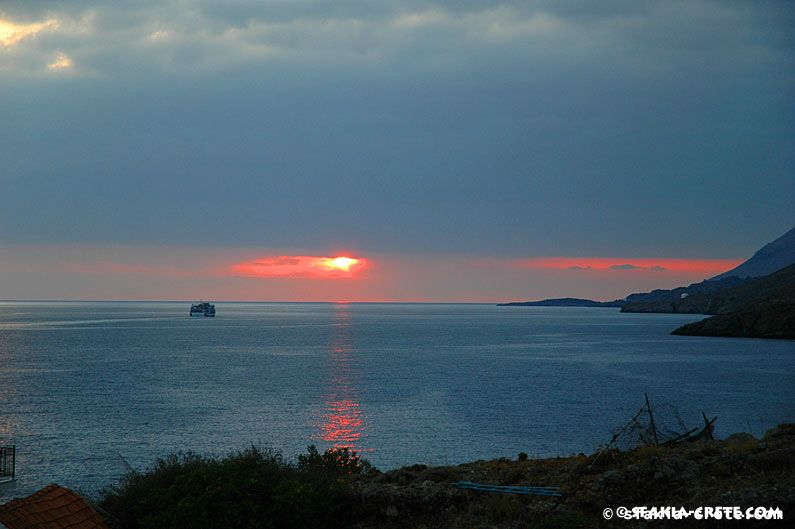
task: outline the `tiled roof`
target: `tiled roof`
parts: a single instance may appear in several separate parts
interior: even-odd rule
[[[55,484],[52,484],[29,496],[13,500],[0,506],[0,524],[4,524],[9,529],[110,529],[105,520],[84,498],[72,491]]]

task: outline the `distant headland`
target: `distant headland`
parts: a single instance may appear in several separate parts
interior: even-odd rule
[[[498,306],[532,306],[555,307],[622,307],[622,300],[618,300],[609,302],[601,302],[588,299],[572,298],[556,298],[537,301],[511,302],[498,304]]]
[[[735,268],[712,278],[683,287],[671,289],[659,289],[644,293],[633,293],[623,299],[605,302],[576,298],[557,298],[532,301],[503,303],[498,306],[551,307],[616,307],[627,313],[679,313],[712,315],[713,317],[678,328],[671,333],[679,335],[749,337],[795,339],[795,227],[785,234],[762,248],[750,258]]]

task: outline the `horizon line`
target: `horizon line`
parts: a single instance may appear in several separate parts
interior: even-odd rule
[[[493,304],[506,303],[503,301],[385,301],[285,301],[263,300],[252,301],[238,300],[218,300],[212,301],[208,300],[208,302],[217,303],[237,303],[260,304]],[[195,303],[195,300],[150,300],[114,299],[0,299],[0,303]],[[199,300],[203,301],[203,297]]]

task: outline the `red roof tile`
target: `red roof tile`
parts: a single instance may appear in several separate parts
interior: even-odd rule
[[[52,484],[29,496],[13,500],[0,506],[0,523],[4,524],[8,529],[110,529],[105,520],[84,498],[72,491],[55,484]]]

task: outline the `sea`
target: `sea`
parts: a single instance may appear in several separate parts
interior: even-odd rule
[[[795,422],[795,341],[671,336],[671,330],[703,316],[674,314],[623,314],[612,308],[503,307],[481,304],[216,303],[217,318],[189,317],[189,302],[0,302],[0,445],[16,446],[16,485],[5,495],[23,495],[54,482],[93,495],[131,470],[145,470],[159,458],[179,451],[221,456],[253,445],[279,451],[289,460],[313,444],[320,448],[348,446],[384,470],[412,464],[445,465],[501,457],[515,458],[521,451],[538,458],[593,452],[640,409],[648,395],[654,409],[672,410],[686,427],[703,427],[703,414],[714,418],[718,437],[742,431],[758,436],[781,422]]]

